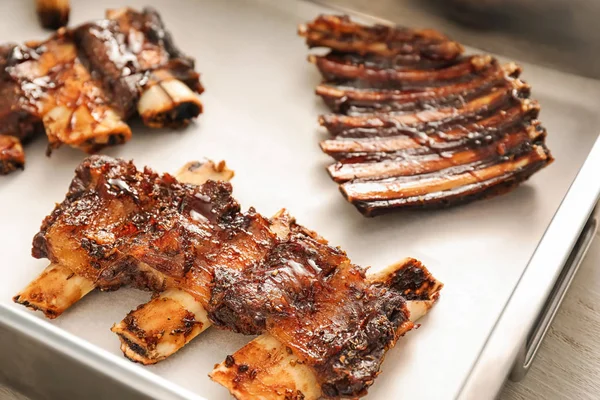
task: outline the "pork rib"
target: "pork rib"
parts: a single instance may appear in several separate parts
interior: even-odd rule
[[[364,26],[353,22],[346,16],[321,15],[313,21],[299,26],[298,33],[306,38],[307,46],[312,47],[327,47],[340,52],[355,53],[362,55],[371,54],[387,57],[393,57],[411,63],[418,63],[424,60],[453,60],[463,52],[462,46],[436,31],[432,30],[416,30],[404,28],[394,28],[382,25]]]
[[[17,137],[6,135],[0,135],[0,175],[5,175],[17,169],[24,169],[25,157],[21,142]]]
[[[399,28],[366,27],[353,23],[346,17],[319,16],[314,22],[299,27],[300,34],[306,37],[308,47],[328,47],[329,54],[308,57],[319,68],[324,80],[317,88],[317,92],[334,113],[320,116],[319,121],[332,137],[321,142],[321,149],[338,161],[327,169],[332,178],[339,183],[342,194],[366,216],[373,216],[408,207],[427,208],[454,205],[506,192],[554,160],[545,144],[546,132],[537,118],[540,108],[537,102],[529,99],[531,87],[519,79],[521,68],[513,63],[502,65],[490,55],[464,55],[457,51],[454,57],[433,57],[436,61],[424,62],[423,44],[415,45],[412,38],[397,36],[391,32],[406,31]],[[366,38],[377,43],[377,49],[404,49],[402,58],[390,51],[370,52],[364,50]],[[375,41],[373,30],[384,33]],[[440,34],[432,36],[451,42]]]
[[[14,301],[33,309],[41,311],[49,318],[55,318],[59,316],[97,286],[96,281],[85,276],[77,275],[73,272],[72,266],[65,263],[57,262],[49,265],[44,272],[40,275],[15,297]],[[189,162],[178,171],[177,176],[180,182],[196,185],[201,185],[210,179],[228,181],[233,177],[233,171],[227,168],[223,161],[216,164],[209,160]]]
[[[385,354],[402,334],[413,327],[406,300],[414,300],[412,291],[392,290],[386,279],[368,280],[364,269],[353,264],[344,252],[280,212],[280,218],[266,219],[252,209],[244,213],[231,195],[231,185],[210,180],[199,186],[182,183],[168,174],[159,175],[150,170],[139,171],[130,163],[94,155],[80,165],[66,197],[45,220],[33,243],[33,256],[47,258],[54,264],[71,271],[71,276],[104,290],[113,290],[126,285],[162,294],[129,315],[119,333],[124,345],[135,354],[145,356],[127,336],[121,334],[127,330],[136,335],[139,321],[155,333],[154,337],[164,336],[168,330],[175,331],[175,341],[155,341],[157,357],[171,354],[204,329],[197,321],[204,319],[217,326],[246,334],[269,334],[308,366],[317,378],[316,390],[331,398],[364,395],[378,373]],[[37,282],[66,281],[59,273],[48,274]],[[164,314],[155,319],[157,310],[171,313],[175,319],[171,322]],[[427,280],[424,268],[418,268],[421,283]],[[31,306],[20,293],[14,300]],[[420,290],[416,277],[413,284],[412,290]],[[135,321],[128,320],[134,314]]]

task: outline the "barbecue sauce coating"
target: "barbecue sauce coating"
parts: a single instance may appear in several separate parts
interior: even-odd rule
[[[158,13],[153,8],[146,8],[141,12],[126,8],[107,12],[108,19],[82,25],[74,30],[74,37],[83,60],[96,77],[101,80],[115,107],[123,113],[124,118],[128,118],[136,113],[136,107],[142,91],[145,87],[154,83],[153,72],[162,71],[183,82],[192,90],[202,94],[203,88],[199,80],[199,75],[194,69],[194,60],[184,54],[175,46],[170,33],[166,31]],[[194,116],[201,111],[197,109]]]
[[[17,169],[24,169],[25,157],[21,143],[19,139],[13,136],[3,135],[0,134],[0,175],[5,175]]]
[[[453,60],[463,52],[463,47],[435,30],[426,29],[420,30],[398,27],[391,27],[377,24],[372,26],[365,26],[352,22],[348,16],[321,15],[313,21],[299,27],[299,34],[306,37],[308,47],[329,47],[339,52],[355,53],[365,56],[376,56],[391,57],[397,62],[412,64],[417,64],[424,62]]]
[[[514,63],[502,65],[491,55],[462,55],[462,47],[439,33],[401,28],[358,25],[347,17],[321,16],[299,28],[309,47],[323,47],[331,49],[326,55],[310,55],[308,60],[317,66],[324,80],[315,91],[335,113],[319,116],[319,122],[332,136],[321,143],[322,150],[336,159],[336,163],[328,167],[328,172],[337,183],[344,197],[366,216],[374,216],[405,208],[440,208],[506,193],[554,160],[545,142],[546,131],[537,119],[540,107],[530,96],[530,86],[518,79],[521,69]]]
[[[32,59],[38,58],[38,54],[30,48],[16,45],[17,44],[7,44],[0,47],[0,134],[9,135],[23,141],[43,132],[41,118],[38,113],[37,107],[29,101],[27,97],[23,96],[23,88],[12,76],[11,71],[17,64]]]
[[[208,309],[210,318],[217,324],[247,334],[257,334],[267,331],[288,347],[302,360],[315,369],[324,395],[328,397],[357,396],[364,394],[377,375],[385,353],[396,341],[398,328],[409,321],[403,295],[386,287],[367,283],[364,269],[351,264],[344,252],[294,229],[289,239],[276,245],[261,263],[241,272],[232,273],[226,270],[216,271],[211,300]]]
[[[48,258],[91,280],[102,290],[113,290],[126,285],[157,292],[171,288],[181,289],[195,297],[204,307],[215,325],[246,334],[270,333],[316,371],[324,396],[334,398],[363,396],[376,377],[387,350],[394,346],[398,336],[412,328],[403,294],[387,282],[369,283],[365,277],[365,270],[351,263],[343,251],[328,244],[326,240],[291,220],[286,220],[287,228],[275,234],[270,221],[254,211],[241,212],[239,204],[232,198],[230,183],[209,181],[199,186],[182,184],[169,174],[159,175],[148,169],[140,171],[132,163],[94,155],[79,166],[65,199],[44,221],[33,242],[33,255],[37,258]],[[413,273],[416,287],[420,286],[419,278]]]
[[[231,187],[230,183],[210,181],[201,186],[181,184],[170,174],[159,175],[150,170],[138,171],[132,163],[94,155],[86,160],[78,167],[66,197],[44,221],[33,243],[33,256],[37,258],[49,258],[96,282],[97,286],[103,289],[116,289],[125,284],[152,290],[163,290],[167,282],[183,278],[194,262],[194,254],[197,246],[206,246],[213,252],[219,252],[218,245],[213,237],[217,232],[223,230],[234,237],[239,228],[239,205],[231,196]]]

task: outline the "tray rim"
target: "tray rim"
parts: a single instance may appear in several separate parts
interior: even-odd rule
[[[512,367],[521,346],[526,340],[554,285],[573,249],[584,227],[600,198],[600,182],[597,178],[597,173],[600,169],[600,135],[596,141],[558,208],[515,286],[510,296],[464,382],[457,397],[461,399],[478,399],[491,393],[498,395]],[[595,185],[588,184],[597,181]]]

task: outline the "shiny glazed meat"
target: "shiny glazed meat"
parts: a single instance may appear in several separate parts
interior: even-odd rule
[[[0,135],[10,136],[21,143],[45,131],[49,141],[48,153],[65,144],[93,154],[106,146],[121,144],[131,139],[131,130],[125,121],[138,114],[148,127],[184,127],[202,112],[202,105],[195,94],[203,91],[193,60],[178,50],[156,11],[147,8],[140,12],[127,8],[108,11],[106,19],[70,30],[62,28],[47,40],[39,42],[27,42],[21,45],[9,44],[0,47]],[[15,157],[13,153],[0,152],[0,163],[5,166],[0,171],[0,175],[24,166],[24,157]]]
[[[63,266],[106,291],[128,285],[157,292],[175,288],[190,294],[207,310],[210,319],[216,326],[248,334],[270,333],[315,371],[322,392],[329,397],[364,395],[376,376],[386,352],[404,332],[412,328],[403,292],[389,289],[391,284],[366,280],[364,269],[351,263],[344,251],[330,245],[315,233],[289,220],[286,228],[276,233],[271,221],[252,210],[241,212],[239,204],[232,198],[230,183],[209,181],[200,186],[179,183],[171,174],[159,175],[148,169],[138,170],[132,163],[94,155],[84,161],[78,168],[65,199],[44,221],[33,243],[33,255]]]
[[[490,55],[463,55],[462,47],[439,33],[376,25],[372,27],[356,24],[347,17],[321,16],[314,21],[299,27],[299,34],[305,36],[308,47],[325,47],[331,49],[326,55],[309,55],[309,61],[315,64],[324,78],[316,91],[334,113],[321,116],[319,121],[332,137],[321,142],[321,149],[337,161],[328,168],[329,175],[340,184],[341,193],[366,216],[373,216],[403,208],[446,207],[507,192],[553,161],[545,142],[546,132],[537,118],[540,109],[537,102],[529,99],[530,86],[518,79],[522,69],[513,63],[502,65]]]

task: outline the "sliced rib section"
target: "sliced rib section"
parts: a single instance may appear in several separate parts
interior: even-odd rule
[[[285,345],[270,334],[263,334],[230,356],[223,362],[217,365],[209,377],[226,387],[236,399],[249,400],[256,398],[274,400],[286,398],[312,400],[323,398],[339,398],[341,394],[330,387],[324,388],[318,384],[319,378],[306,362],[287,349]],[[433,278],[429,272],[415,259],[406,259],[375,274],[367,275],[367,280],[373,284],[381,285],[389,290],[401,292],[405,298],[409,315],[409,321],[413,323],[426,314],[438,299],[442,284]],[[399,327],[398,336],[403,335],[411,325],[404,324]],[[342,358],[339,361],[342,366],[346,360]]]
[[[522,69],[514,63],[502,65],[491,55],[465,55],[457,51],[453,57],[434,56],[412,37],[394,33],[410,31],[403,28],[371,27],[355,24],[346,17],[321,16],[314,21],[300,27],[300,34],[306,37],[308,47],[329,47],[330,53],[323,55],[310,55],[309,60],[317,66],[324,79],[316,91],[334,113],[319,116],[319,122],[332,136],[321,142],[321,149],[338,161],[327,168],[329,173],[338,184],[343,195],[368,217],[407,207],[444,207],[494,195],[508,191],[553,160],[545,142],[546,131],[537,119],[540,109],[538,102],[529,99],[531,87],[518,78]],[[440,34],[429,36],[453,43]]]
[[[140,11],[123,8],[107,11],[106,19],[69,29],[61,28],[48,40],[38,42],[32,41],[20,45],[10,44],[0,46],[0,135],[10,136],[24,142],[37,134],[45,132],[49,140],[48,153],[64,144],[93,154],[107,146],[122,144],[131,138],[131,130],[125,121],[138,114],[146,125],[152,127],[183,127],[202,112],[202,105],[196,96],[203,91],[192,59],[178,50],[157,12],[151,9]],[[23,166],[22,161],[4,163],[4,174]]]
[[[17,137],[6,135],[0,135],[0,175],[5,175],[15,170],[24,168],[25,158],[21,142]]]
[[[66,31],[62,30],[51,39],[40,43],[32,43],[13,47],[4,60],[5,88],[13,87],[15,91],[14,101],[22,111],[21,115],[26,116],[25,122],[17,125],[21,136],[30,137],[29,132],[36,132],[36,122],[41,120],[49,141],[49,149],[54,149],[64,144],[81,149],[87,152],[94,152],[106,146],[125,142],[131,137],[131,130],[121,119],[118,114],[110,105],[98,81],[94,80],[78,59],[76,47]],[[15,114],[8,113],[7,119]]]

